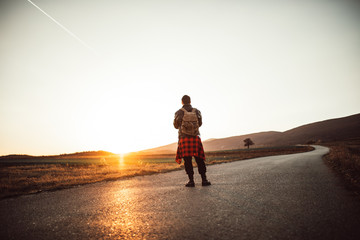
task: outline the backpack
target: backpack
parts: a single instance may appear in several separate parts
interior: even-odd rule
[[[198,131],[199,128],[198,119],[195,108],[194,107],[190,113],[183,108],[180,109],[183,110],[184,114],[181,125],[181,132],[184,134],[193,136],[197,136],[199,132]]]

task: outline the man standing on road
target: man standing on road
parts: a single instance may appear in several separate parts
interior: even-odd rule
[[[183,107],[176,112],[174,120],[174,127],[179,130],[179,136],[178,147],[176,157],[176,163],[177,161],[180,165],[183,157],[184,160],[185,170],[189,178],[189,182],[184,186],[189,187],[195,187],[194,178],[194,174],[192,162],[192,157],[194,156],[198,167],[198,171],[201,176],[202,180],[202,186],[208,186],[212,184],[207,180],[206,174],[205,155],[202,143],[200,137],[199,128],[202,124],[202,119],[201,112],[191,106],[191,100],[189,96],[185,95],[182,98],[182,103]]]

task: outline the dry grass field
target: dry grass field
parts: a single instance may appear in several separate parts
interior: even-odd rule
[[[342,176],[345,180],[348,187],[355,191],[360,196],[360,138],[350,140],[337,142],[326,143],[322,144],[330,148],[330,153],[324,156],[325,162],[336,172]]]
[[[221,151],[207,152],[206,155],[208,164],[215,164],[229,162],[233,161],[250,159],[254,158],[270,156],[290,154],[305,152],[310,151],[315,149],[310,146],[285,146],[283,147],[275,147],[247,149],[231,150]]]
[[[114,156],[110,164],[61,164],[58,159],[53,163],[37,163],[33,162],[29,163],[24,162],[8,164],[0,164],[0,199],[20,195],[61,189],[75,186],[103,181],[116,180],[136,176],[160,173],[182,169],[184,164],[178,165],[174,160],[176,155],[166,155],[128,156],[114,164]],[[206,153],[207,160],[207,164],[216,164],[253,158],[260,157],[305,152],[313,149],[312,147],[304,146],[294,146],[290,147],[265,148],[255,149],[246,149],[223,151],[210,152]]]
[[[4,166],[0,167],[0,199],[6,197],[32,193],[37,193],[43,191],[62,189],[74,186],[104,181],[115,180],[130,177],[165,172],[178,169],[181,167],[176,163],[170,163],[166,164],[123,165],[98,165],[92,164],[88,165],[84,164],[80,165],[58,164],[34,164],[14,166]]]

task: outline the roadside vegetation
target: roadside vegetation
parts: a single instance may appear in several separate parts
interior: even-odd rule
[[[11,156],[11,161],[7,158],[3,161],[0,160],[0,199],[20,195],[62,189],[80,185],[104,181],[115,180],[138,176],[167,172],[182,169],[183,165],[175,163],[175,154],[143,155],[130,154],[125,156],[111,154],[99,156],[98,152],[95,156],[85,156],[78,154],[75,156],[63,155],[61,159],[55,156],[47,157],[38,157],[36,160],[22,156],[17,160],[15,156]],[[289,154],[309,151],[314,149],[308,146],[291,146],[289,147],[265,148],[244,149],[223,151],[206,152],[207,165],[217,164],[260,157]],[[54,161],[52,164],[51,159]]]
[[[360,196],[360,138],[351,139],[351,140],[336,142],[327,143],[321,144],[330,148],[330,152],[326,155],[324,157],[325,162],[337,173],[344,179],[347,184],[347,187],[354,191],[358,195]]]
[[[71,187],[73,186],[105,181],[121,179],[130,177],[165,172],[179,168],[178,163],[168,164],[126,165],[114,165],[78,164],[74,165],[64,164],[34,164],[14,166],[0,166],[0,199],[6,197],[39,192],[50,190],[56,190]]]

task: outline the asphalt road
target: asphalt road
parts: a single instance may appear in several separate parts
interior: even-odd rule
[[[57,191],[0,200],[0,239],[181,239],[360,239],[360,201],[344,188],[341,182],[324,164],[320,157],[329,150],[323,147],[316,147],[315,151],[306,153],[262,158],[210,166],[208,168],[208,176],[213,185],[208,187],[201,187],[199,175],[195,174],[196,188],[185,188],[186,176],[183,171],[134,178],[125,180],[93,184]]]

